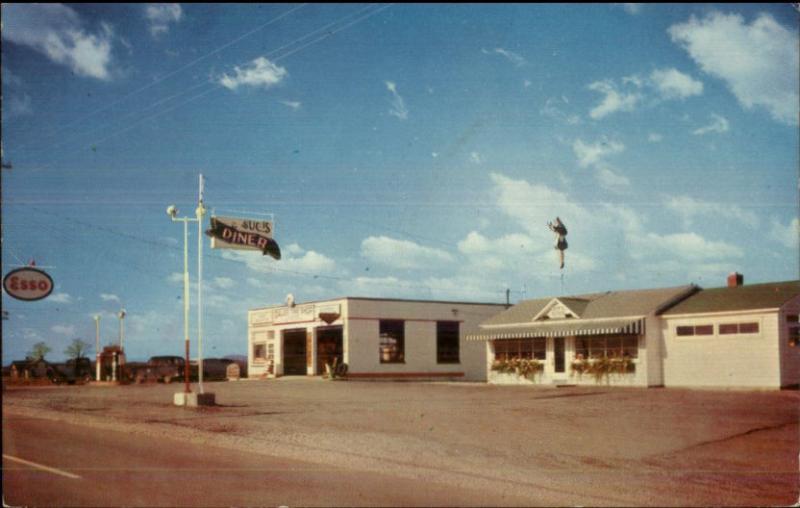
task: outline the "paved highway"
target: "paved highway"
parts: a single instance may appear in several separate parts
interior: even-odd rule
[[[499,503],[529,505],[535,500],[490,497],[487,493],[454,488],[427,481],[417,481],[393,477],[385,472],[366,472],[344,471],[314,464],[187,443],[163,438],[132,436],[122,432],[104,431],[42,419],[24,418],[4,415],[2,423],[3,437],[3,493],[6,506],[147,506],[297,506],[485,506]]]

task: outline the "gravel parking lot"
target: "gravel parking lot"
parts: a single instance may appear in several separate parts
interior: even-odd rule
[[[274,380],[206,383],[206,390],[215,392],[218,406],[194,410],[172,406],[172,396],[182,385],[34,387],[8,387],[3,396],[3,414],[54,419],[99,428],[124,430],[132,435],[155,435],[311,462],[348,470],[387,472],[399,478],[432,480],[454,489],[467,487],[493,493],[494,505],[519,504],[519,499],[529,499],[528,505],[650,505],[697,506],[720,505],[788,505],[798,502],[798,469],[800,394],[796,391],[764,392],[590,387],[540,388],[458,383],[329,382],[316,378],[285,378]]]

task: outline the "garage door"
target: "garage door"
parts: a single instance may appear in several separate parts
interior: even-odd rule
[[[304,328],[299,330],[289,330],[283,332],[284,343],[283,346],[283,366],[284,375],[307,375],[306,364],[306,332]]]

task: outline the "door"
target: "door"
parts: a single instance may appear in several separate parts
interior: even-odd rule
[[[337,361],[337,365],[343,363],[343,330],[341,326],[329,328],[317,328],[317,375],[325,374],[325,364],[333,365],[335,359]]]
[[[564,337],[554,337],[554,373],[559,374],[565,373],[565,341]]]
[[[283,332],[283,375],[307,375],[306,360],[306,329],[300,329],[298,330],[288,330]]]

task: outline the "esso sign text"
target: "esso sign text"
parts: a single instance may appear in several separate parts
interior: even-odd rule
[[[27,301],[33,301],[42,299],[48,296],[53,290],[53,282],[51,277],[46,273],[39,269],[28,267],[13,270],[6,275],[3,280],[3,288],[8,295],[14,298]]]

